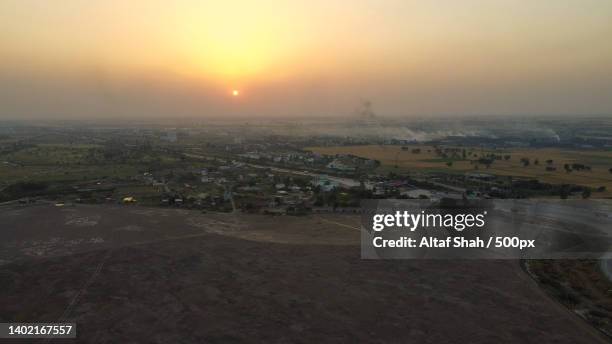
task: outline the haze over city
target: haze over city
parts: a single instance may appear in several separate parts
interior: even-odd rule
[[[395,117],[476,115],[608,115],[612,113],[612,24],[612,3],[604,0],[562,1],[394,1],[228,1],[224,2],[176,1],[78,1],[52,2],[7,0],[0,3],[0,119],[61,119],[211,117],[235,118],[351,116],[365,99],[372,102],[376,115]]]

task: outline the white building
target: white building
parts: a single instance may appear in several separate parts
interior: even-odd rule
[[[354,171],[355,169],[355,167],[344,164],[343,162],[338,159],[335,159],[327,165],[327,169],[328,168],[341,171]]]
[[[422,198],[426,198],[431,199],[433,195],[429,190],[419,189],[412,189],[414,190],[409,190],[402,192],[401,193],[402,196],[406,196],[410,198],[416,198],[414,199]]]

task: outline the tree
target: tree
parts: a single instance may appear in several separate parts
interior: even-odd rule
[[[315,203],[314,201],[314,206],[323,206],[324,204],[324,199],[322,195],[318,195],[316,198]]]
[[[563,199],[567,199],[569,195],[568,187],[562,186],[560,190],[560,198]]]
[[[591,192],[590,188],[584,188],[582,194],[582,198],[585,199],[589,198],[591,196]]]

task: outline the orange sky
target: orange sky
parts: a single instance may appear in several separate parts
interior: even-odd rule
[[[389,116],[544,114],[612,114],[612,2],[605,0],[571,0],[512,1],[508,0],[422,1],[395,0],[309,1],[74,1],[4,0],[0,4],[0,118],[76,118],[142,116],[348,116],[364,98],[372,101],[377,114]],[[240,96],[232,96],[232,90],[240,90]]]

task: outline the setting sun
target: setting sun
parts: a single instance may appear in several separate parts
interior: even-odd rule
[[[139,117],[180,113],[191,116],[214,114],[236,117],[264,114],[268,116],[346,116],[352,114],[360,99],[372,100],[377,114],[398,117],[404,116],[478,114],[484,115],[610,113],[612,106],[609,95],[612,83],[612,47],[605,38],[612,35],[612,0],[518,2],[506,0],[375,1],[271,0],[253,1],[141,0],[129,1],[73,0],[61,5],[44,2],[0,0],[0,115],[16,117],[77,116],[105,117],[109,113],[124,113]],[[142,99],[155,99],[155,107]]]

